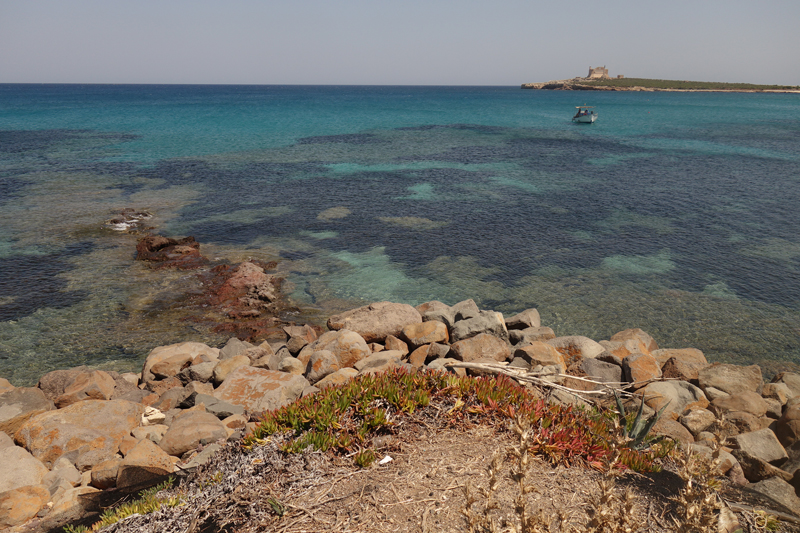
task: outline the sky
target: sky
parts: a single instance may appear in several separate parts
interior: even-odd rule
[[[587,75],[590,66],[606,66],[612,76],[709,81],[800,85],[800,0],[787,0],[249,0],[0,0],[0,83],[132,83],[416,85],[514,85]]]

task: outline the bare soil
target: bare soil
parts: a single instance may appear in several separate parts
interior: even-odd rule
[[[289,533],[312,532],[412,532],[416,533],[470,531],[465,514],[467,484],[478,498],[472,510],[482,514],[486,499],[477,492],[489,484],[487,469],[496,453],[507,458],[499,473],[500,484],[494,496],[499,506],[489,512],[502,527],[518,523],[513,506],[518,489],[510,477],[511,458],[507,453],[514,444],[511,431],[485,424],[455,427],[443,419],[417,417],[401,426],[394,434],[378,438],[379,460],[389,456],[392,460],[360,470],[350,458],[316,452],[288,455],[280,451],[281,437],[274,437],[266,444],[245,452],[238,444],[231,444],[201,471],[183,482],[180,489],[188,494],[185,505],[144,516],[133,516],[105,530],[116,532],[156,533],[266,532]],[[526,496],[530,513],[541,509],[552,521],[553,531],[582,530],[591,518],[605,474],[580,465],[554,466],[535,458],[529,464],[527,482],[536,489]],[[656,532],[674,531],[675,502],[670,499],[682,488],[682,480],[666,464],[661,473],[643,475],[629,472],[617,478],[615,490],[621,494],[630,489],[636,501],[630,518],[640,525],[639,531]],[[787,513],[778,531],[800,531],[787,510],[727,484],[722,492],[725,500],[732,503],[744,532],[762,531],[751,508],[764,508]],[[558,521],[559,514],[566,518],[566,525]]]

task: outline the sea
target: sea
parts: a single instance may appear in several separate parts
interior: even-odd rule
[[[46,371],[78,365],[137,372],[148,352],[156,346],[191,340],[218,346],[227,340],[186,320],[186,292],[197,286],[197,272],[155,270],[134,259],[138,234],[116,230],[106,223],[125,208],[150,213],[152,232],[174,237],[194,236],[214,265],[248,260],[274,261],[295,308],[292,320],[322,324],[330,314],[380,300],[418,304],[435,299],[451,305],[466,299],[509,316],[533,306],[556,335],[584,335],[599,341],[628,328],[642,328],[664,348],[699,348],[712,361],[762,365],[766,376],[800,366],[800,94],[535,91],[514,87],[126,85],[44,85],[0,84],[0,375],[17,385],[31,385]],[[592,125],[571,123],[577,105],[591,105],[599,119]]]

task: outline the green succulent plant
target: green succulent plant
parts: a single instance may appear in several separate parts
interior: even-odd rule
[[[662,439],[658,438],[647,437],[650,431],[660,418],[670,402],[668,402],[654,415],[648,419],[643,418],[644,402],[644,397],[642,397],[638,411],[634,419],[629,422],[623,403],[615,390],[614,394],[617,407],[618,421],[623,437],[626,441],[626,446],[635,450],[643,450]]]

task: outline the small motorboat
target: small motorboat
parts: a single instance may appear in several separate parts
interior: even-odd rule
[[[590,111],[595,106],[576,106],[577,112],[575,116],[573,116],[572,121],[578,123],[587,123],[591,124],[596,120],[598,115],[594,111]]]

